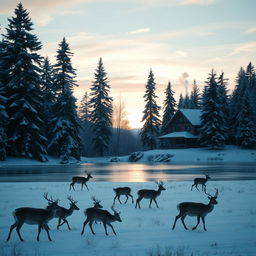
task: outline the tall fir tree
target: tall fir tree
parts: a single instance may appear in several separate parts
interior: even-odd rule
[[[6,137],[6,126],[9,118],[8,117],[6,110],[6,104],[7,100],[6,95],[5,88],[4,84],[6,84],[7,74],[6,70],[8,70],[6,67],[5,56],[6,58],[6,49],[7,45],[2,41],[1,43],[0,41],[0,161],[6,160],[7,135]]]
[[[75,78],[76,74],[71,62],[71,57],[73,54],[70,50],[69,46],[64,37],[59,46],[57,53],[57,61],[54,72],[55,73],[54,84],[58,91],[57,98],[52,111],[53,115],[50,126],[51,128],[49,149],[50,153],[56,155],[60,157],[62,163],[66,163],[70,161],[70,157],[74,157],[75,159],[80,160],[81,146],[81,139],[79,135],[80,129],[80,125],[76,109],[76,100],[73,94],[73,87],[76,83]]]
[[[198,86],[196,82],[196,80],[194,80],[190,98],[190,108],[193,109],[200,109],[200,95]]]
[[[89,122],[90,109],[89,104],[89,96],[87,92],[86,91],[82,98],[80,104],[79,108],[79,112],[80,118],[82,122]]]
[[[110,90],[110,86],[107,80],[107,74],[103,65],[102,59],[100,58],[95,74],[95,79],[91,87],[90,100],[90,108],[91,110],[89,118],[92,124],[93,137],[92,140],[93,145],[96,155],[100,156],[104,156],[108,154],[112,136],[112,123],[113,105],[112,103],[113,99],[109,95]]]
[[[256,146],[256,121],[254,117],[253,108],[253,107],[250,100],[250,90],[248,87],[245,92],[241,101],[242,102],[241,107],[238,113],[237,117],[238,121],[238,125],[236,135],[237,144],[245,148],[255,148]]]
[[[224,78],[224,72],[222,72],[217,81],[218,87],[218,94],[220,107],[222,111],[223,115],[223,120],[224,122],[223,127],[226,127],[225,133],[226,135],[226,139],[230,139],[232,136],[230,126],[230,109],[229,105],[230,100],[228,96],[227,83],[228,85],[228,79]]]
[[[41,44],[36,35],[32,34],[33,24],[26,9],[25,10],[20,2],[14,12],[14,16],[8,20],[9,23],[4,38],[7,45],[6,52],[6,56],[8,56],[5,60],[8,64],[8,77],[6,85],[5,83],[7,101],[6,106],[6,111],[10,118],[7,126],[8,148],[8,154],[15,156],[22,156],[36,159],[42,161],[47,161],[46,155],[47,153],[46,149],[47,139],[43,129],[44,123],[42,115],[42,106],[43,102],[42,98],[40,72],[40,64],[41,58],[37,52],[41,49]]]
[[[161,130],[161,135],[166,134],[167,130],[167,126],[172,117],[173,117],[176,110],[176,101],[174,97],[174,92],[172,89],[172,87],[170,82],[169,80],[165,93],[165,97],[163,113],[162,125]]]
[[[200,138],[201,145],[210,147],[213,149],[220,148],[224,146],[226,136],[225,133],[226,128],[224,125],[223,115],[220,104],[219,99],[218,91],[218,87],[216,79],[216,74],[213,69],[209,75],[208,80],[205,87],[203,96],[202,109],[201,121]]]
[[[178,103],[178,109],[180,109],[184,108],[184,98],[181,92],[180,95]]]
[[[146,103],[145,108],[143,112],[143,116],[142,121],[144,124],[140,132],[141,138],[142,143],[144,147],[151,149],[153,149],[157,148],[158,144],[158,137],[160,134],[160,117],[159,113],[160,107],[157,105],[156,100],[157,97],[155,93],[156,85],[153,72],[150,70],[147,83],[146,86],[146,91],[144,96],[144,100]]]

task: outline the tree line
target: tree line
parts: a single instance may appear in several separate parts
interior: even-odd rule
[[[255,71],[251,62],[245,70],[241,68],[236,81],[236,87],[233,93],[229,95],[226,87],[227,83],[223,73],[217,78],[215,71],[211,71],[201,96],[195,81],[191,95],[181,96],[177,105],[170,81],[166,87],[162,121],[159,112],[161,107],[157,105],[156,85],[153,73],[150,69],[144,97],[145,105],[142,120],[144,124],[140,132],[141,145],[133,131],[128,131],[128,122],[125,118],[125,105],[120,98],[118,105],[113,105],[113,98],[109,95],[111,90],[102,59],[100,59],[94,75],[94,79],[89,92],[84,94],[78,111],[73,91],[76,86],[76,72],[72,64],[72,52],[64,36],[58,46],[55,64],[51,64],[48,57],[43,57],[37,52],[42,48],[42,44],[33,32],[33,24],[28,12],[20,2],[14,10],[14,16],[8,19],[8,25],[0,43],[0,159],[4,160],[8,156],[14,156],[31,158],[41,161],[47,161],[47,155],[59,156],[64,164],[72,157],[79,160],[81,155],[105,156],[109,154],[119,155],[126,152],[123,148],[130,152],[142,146],[145,149],[153,149],[158,147],[158,137],[166,132],[166,126],[178,108],[202,108],[202,126],[200,136],[202,146],[221,147],[228,142],[245,147],[254,147],[256,140],[256,112],[254,103],[256,98],[256,84]]]

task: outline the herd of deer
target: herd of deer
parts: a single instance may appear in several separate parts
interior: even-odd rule
[[[24,241],[20,234],[20,230],[24,223],[38,225],[38,230],[37,239],[39,242],[39,238],[42,228],[46,231],[49,241],[52,241],[49,232],[48,222],[54,218],[58,218],[57,230],[65,223],[67,224],[69,230],[71,229],[66,218],[72,214],[74,210],[79,210],[76,204],[78,202],[73,200],[70,196],[67,198],[70,202],[70,208],[67,209],[58,205],[59,199],[56,200],[49,198],[46,192],[43,197],[48,201],[48,205],[45,209],[24,207],[15,209],[13,212],[15,223],[11,225],[7,239],[9,241],[13,229],[16,228],[17,233],[21,241]],[[83,224],[81,235],[83,235],[85,227],[88,223],[92,233],[92,234],[96,235],[92,227],[93,223],[99,221],[103,224],[105,230],[105,234],[108,235],[107,230],[107,226],[111,227],[112,231],[116,236],[116,233],[111,223],[116,221],[121,222],[120,212],[117,212],[114,207],[117,198],[120,204],[123,204],[120,200],[121,195],[126,196],[126,201],[123,203],[127,203],[129,196],[134,204],[134,201],[130,187],[119,187],[114,189],[115,195],[112,208],[113,213],[112,215],[109,211],[101,209],[104,207],[99,203],[101,202],[94,197],[92,197],[94,205],[93,207],[85,209],[84,212],[86,219]],[[218,190],[217,188],[214,197],[206,192],[206,182],[211,178],[207,174],[205,178],[195,178],[191,190],[195,187],[198,191],[198,185],[202,185],[202,190],[207,196],[208,194],[209,203],[207,204],[191,202],[183,202],[177,205],[177,209],[179,210],[179,214],[175,218],[172,230],[175,228],[177,220],[180,218],[185,229],[187,229],[184,220],[186,216],[197,216],[197,224],[193,228],[194,231],[202,219],[204,229],[206,232],[205,221],[205,216],[213,210],[216,203],[217,205]],[[136,201],[135,208],[140,207],[140,202],[143,198],[150,199],[149,209],[153,200],[159,209],[156,199],[161,193],[162,191],[166,190],[162,181],[157,183],[158,187],[158,190],[142,189],[138,191],[138,197]],[[84,185],[89,190],[86,184],[92,177],[88,172],[87,177],[73,177],[70,186],[74,191],[74,185],[77,183],[81,184],[81,191]]]

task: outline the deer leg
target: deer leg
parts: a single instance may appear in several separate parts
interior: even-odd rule
[[[61,225],[61,218],[60,219],[59,217],[58,222],[57,228],[58,230]]]
[[[83,189],[83,185],[85,184],[81,183],[81,192]]]
[[[205,217],[203,216],[201,217],[203,224],[205,232],[206,231],[205,222]]]
[[[122,202],[120,200],[120,196],[119,194],[118,199],[119,203],[122,204]]]
[[[24,241],[21,236],[20,231],[21,227],[23,226],[24,222],[20,223],[19,222],[16,228],[16,230],[21,241]]]
[[[117,194],[114,198],[113,205],[115,204],[115,201],[117,197]]]
[[[184,221],[186,216],[182,216],[181,219],[183,225],[186,230],[187,230],[187,228]]]
[[[155,198],[153,199],[157,207],[158,209],[159,207]]]
[[[17,222],[16,222],[12,225],[11,225],[8,236],[6,240],[6,241],[10,241],[9,240],[11,236],[12,231],[16,226],[17,228]],[[22,242],[22,239],[21,240]]]
[[[67,224],[69,230],[71,230],[71,229],[67,220],[65,219],[64,219],[66,224]],[[64,223],[64,222],[63,221],[63,223]]]
[[[114,234],[116,235],[116,233],[112,225],[113,224],[108,223],[107,225],[111,227]]]
[[[86,224],[89,222],[88,218],[84,221],[82,230],[81,235],[83,235]]]
[[[132,203],[134,203],[134,200],[132,195],[131,194],[127,195],[130,196],[132,199]]]
[[[83,184],[86,186],[87,190],[89,190],[89,189],[86,183]]]
[[[200,216],[197,216],[197,222],[196,226],[194,226],[192,230],[195,230],[199,224],[200,222]]]
[[[192,190],[195,185],[194,183],[191,187],[191,192]]]
[[[93,221],[90,221],[89,224],[89,226],[93,235],[95,235],[95,233],[92,228]]]
[[[198,186],[197,188],[198,184],[196,184],[196,188],[199,192]]]
[[[127,202],[129,197],[126,195],[125,194],[126,198],[125,205]]]
[[[44,227],[48,237],[49,241],[52,241],[51,237],[50,237],[48,224],[45,224]]]
[[[39,241],[39,236],[41,232],[42,226],[41,224],[38,224],[38,230],[37,241]]]
[[[175,218],[174,224],[173,225],[172,230],[174,230],[176,225],[177,220],[181,217],[181,215],[177,215]]]
[[[105,234],[108,235],[107,230],[106,222],[103,222],[104,227],[105,231]]]
[[[153,199],[151,197],[150,201],[149,208],[151,208],[151,204]]]
[[[140,202],[142,198],[139,197],[136,201],[135,209],[136,207],[137,209],[137,205],[138,205],[140,209],[141,207],[140,206]]]

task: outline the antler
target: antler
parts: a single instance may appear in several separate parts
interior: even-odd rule
[[[54,200],[51,196],[51,198],[48,198],[48,193],[44,193],[43,197],[49,202],[51,203],[55,203],[53,202],[58,203],[59,201],[59,199]]]
[[[116,214],[120,214],[122,212],[118,212],[114,209],[114,205],[111,206],[112,211]]]
[[[92,200],[96,203],[100,203],[102,201],[97,199],[96,200],[95,196],[92,196]]]
[[[206,188],[205,187],[204,192],[205,194],[212,198],[213,197],[217,198],[218,196],[218,189],[215,188],[216,191],[214,196],[213,196],[206,192]]]
[[[68,196],[67,199],[72,203],[76,204],[78,201],[72,200],[74,199],[70,196]]]

